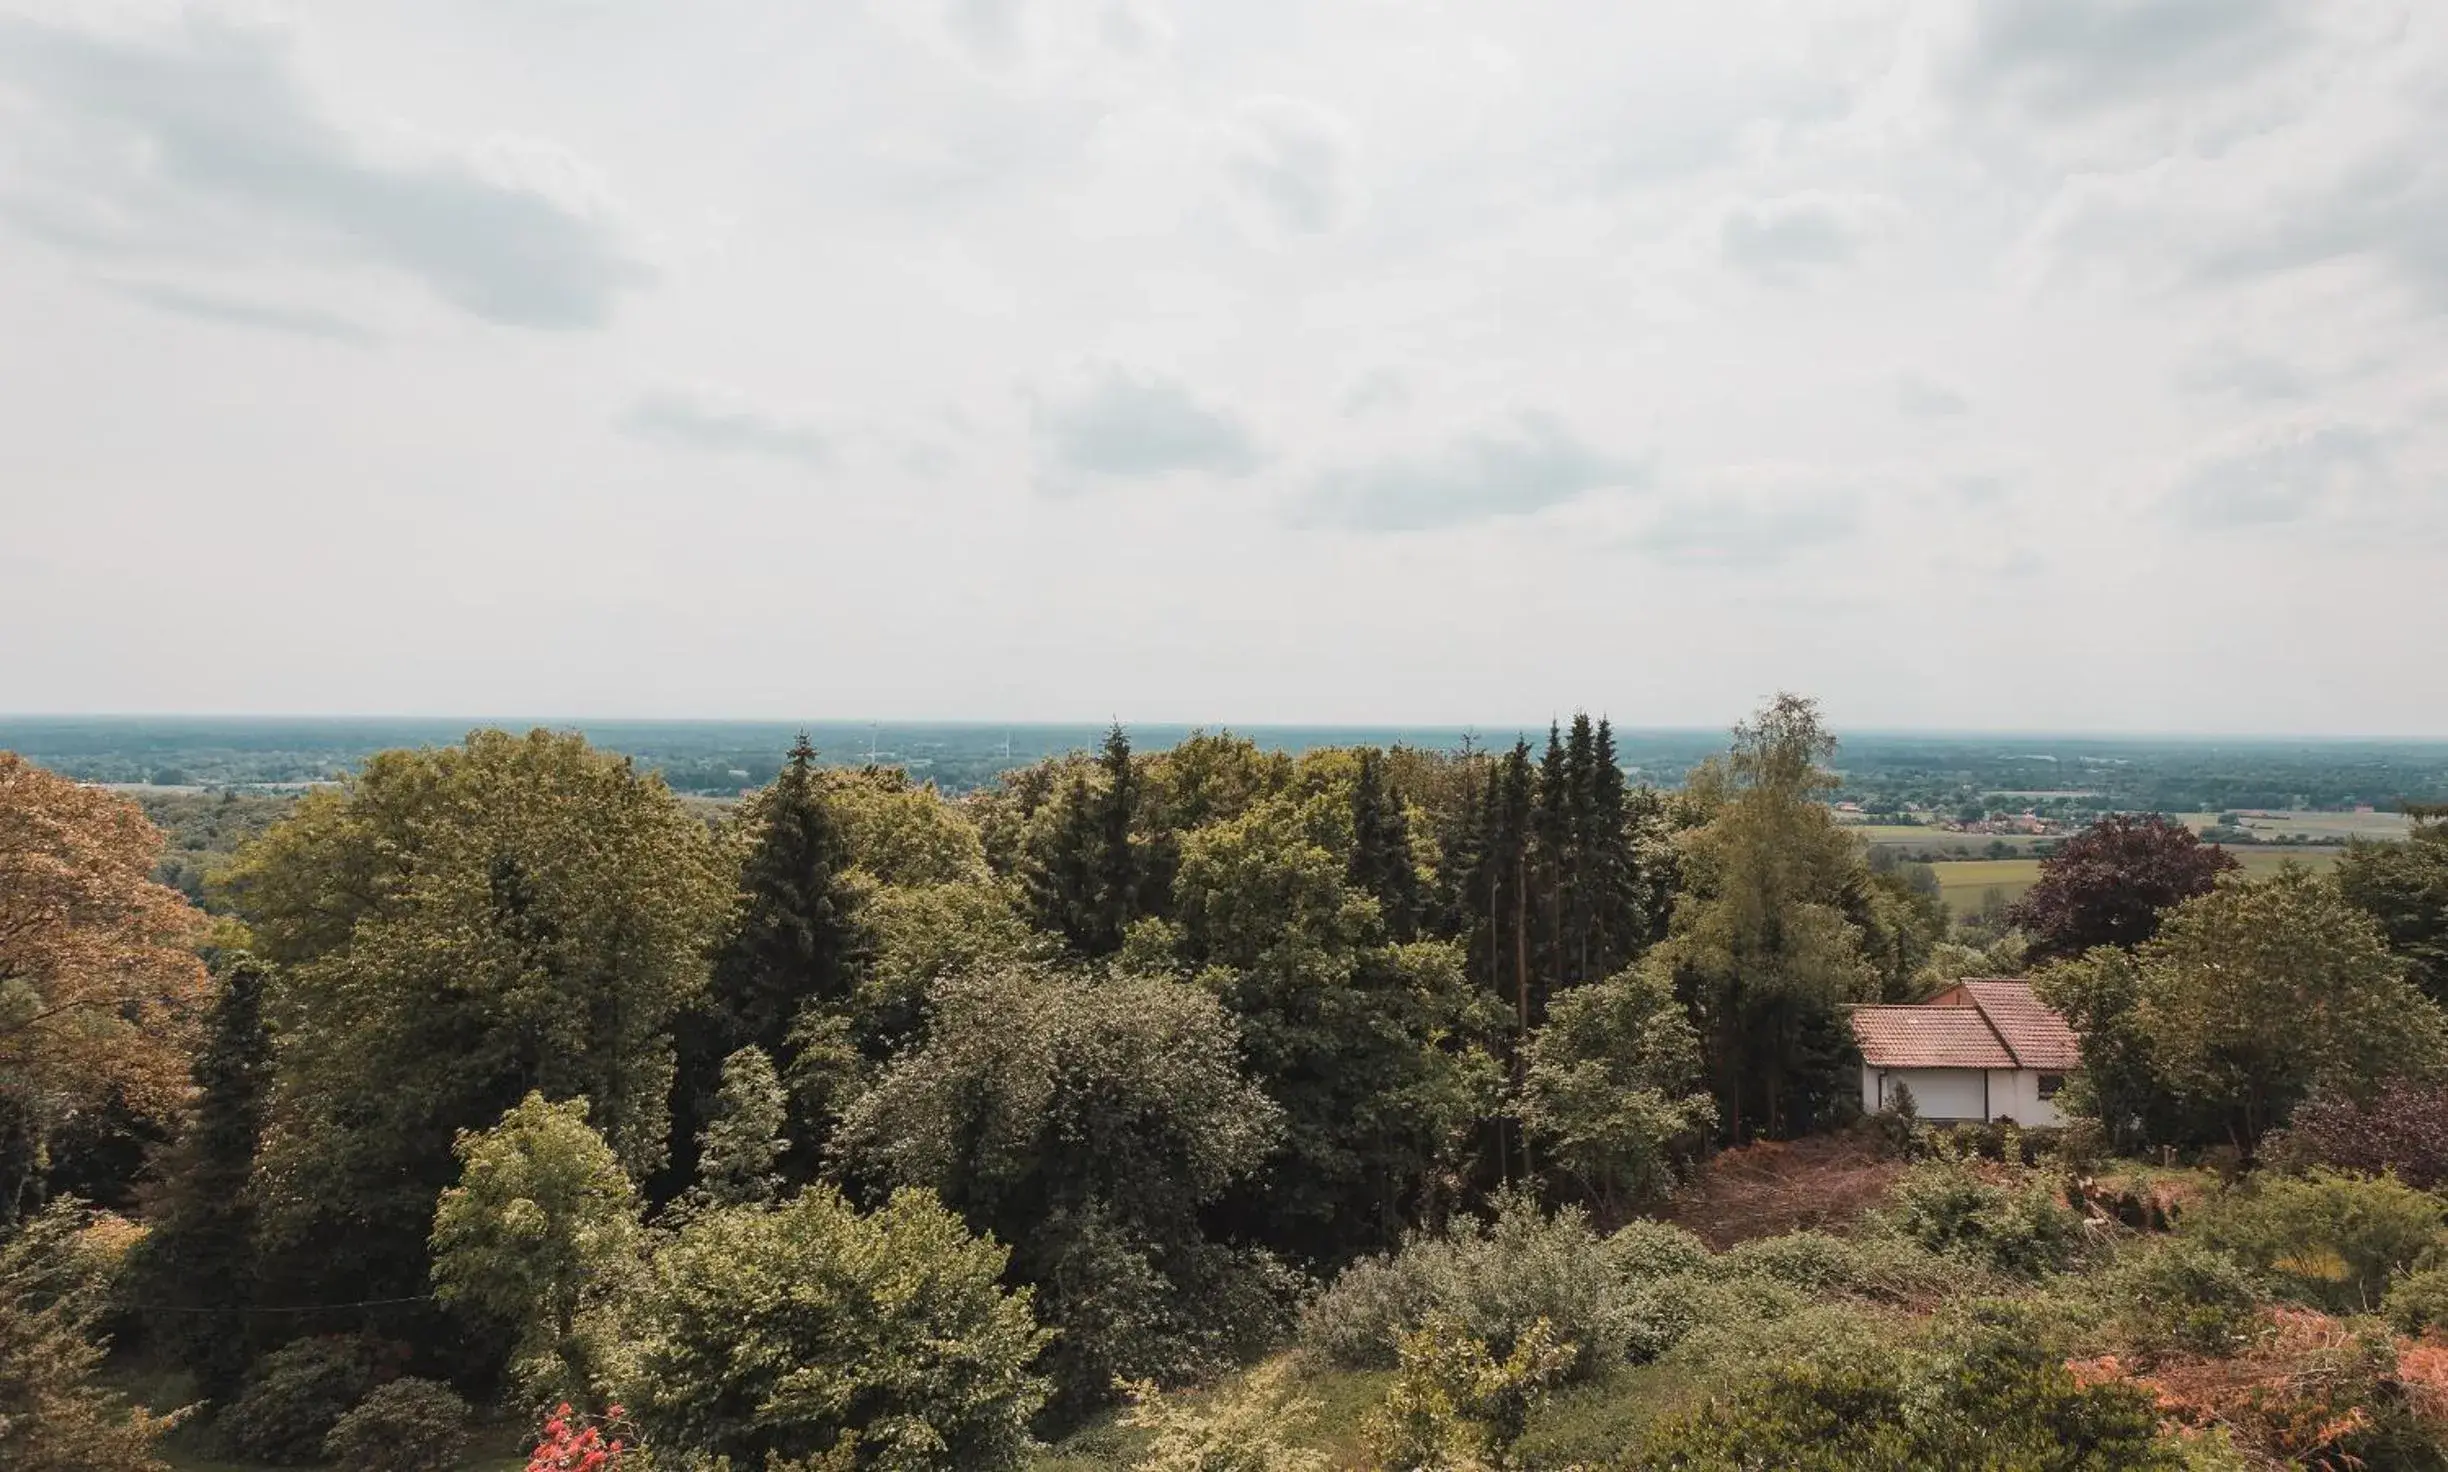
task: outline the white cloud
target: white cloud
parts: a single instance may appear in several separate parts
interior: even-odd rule
[[[471,314],[514,326],[600,328],[646,274],[585,167],[555,145],[494,135],[467,152],[384,156],[327,119],[298,74],[293,47],[279,31],[222,20],[198,8],[163,26],[132,31],[0,15],[0,90],[15,104],[6,174],[0,177],[0,217],[58,246],[86,256],[133,255],[204,261],[251,256],[299,264],[323,255],[359,260],[407,273]]]
[[[832,438],[812,419],[776,413],[756,406],[728,393],[664,389],[641,395],[620,415],[620,426],[635,436],[697,451],[750,454],[821,467],[833,458]]]
[[[1052,478],[1045,484],[1059,490],[1076,489],[1076,476],[1126,480],[1161,478],[1189,471],[1236,477],[1253,472],[1264,459],[1253,431],[1230,411],[1203,402],[1178,380],[1106,364],[1091,371],[1084,382],[1038,402],[1033,418]]]
[[[2448,690],[2410,679],[2448,634],[2429,587],[2448,532],[2448,10],[2396,0],[1688,0],[1320,6],[1303,0],[871,0],[865,4],[314,6],[291,0],[0,0],[0,368],[12,395],[0,461],[0,541],[41,574],[1,582],[0,687],[20,707],[952,715],[1505,721],[1582,701],[1660,723],[1720,725],[1761,689],[1813,687],[1840,723],[2166,728],[2216,720],[2237,687],[2268,695],[2236,722],[2448,732]],[[221,658],[162,661],[159,631],[209,605]],[[774,629],[820,630],[803,684],[774,683]],[[298,607],[416,606],[416,621],[298,620]],[[709,476],[751,536],[712,534]]]
[[[1526,413],[1507,426],[1462,435],[1426,453],[1400,454],[1332,468],[1319,475],[1290,511],[1298,523],[1377,532],[1415,531],[1533,515],[1603,489],[1640,488],[1651,479],[1648,462],[1598,449],[1551,415]]]

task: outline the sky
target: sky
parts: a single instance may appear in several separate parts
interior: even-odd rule
[[[236,5],[0,0],[0,710],[1486,724],[1587,707],[1631,726],[1725,725],[1780,688],[1818,695],[1837,727],[2448,735],[2448,6],[2411,0],[1708,0],[1694,4],[1312,0],[330,0]]]

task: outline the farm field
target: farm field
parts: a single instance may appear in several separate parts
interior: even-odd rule
[[[2245,829],[2265,841],[2299,833],[2317,840],[2344,840],[2358,837],[2383,841],[2405,838],[2409,822],[2402,812],[2305,811],[2265,815],[2243,814]],[[2178,815],[2179,820],[2198,830],[2217,824],[2219,813],[2187,813]]]
[[[1997,888],[2008,902],[2020,897],[2038,879],[2040,862],[2037,858],[1950,860],[1931,865],[1950,911],[1960,916],[1978,912],[1989,889]],[[2248,875],[2261,876],[2291,859],[2318,870],[2331,864],[2342,850],[2337,848],[2297,848],[2279,849],[2229,848]]]

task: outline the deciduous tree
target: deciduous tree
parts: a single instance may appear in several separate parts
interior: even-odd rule
[[[0,1231],[35,1202],[34,1166],[46,1137],[73,1111],[100,1107],[116,1098],[141,1113],[166,1118],[183,1099],[195,1026],[211,995],[205,967],[193,949],[203,934],[204,919],[178,892],[151,880],[164,840],[133,802],[46,772],[11,752],[0,751]]]
[[[2160,814],[2118,814],[2100,820],[2041,861],[2039,881],[2009,910],[2009,920],[2031,934],[2034,960],[2075,956],[2102,944],[2130,949],[2152,937],[2165,910],[2211,890],[2220,875],[2239,867],[2223,848],[2203,844],[2192,831]]]

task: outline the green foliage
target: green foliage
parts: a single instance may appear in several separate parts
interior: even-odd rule
[[[2416,822],[2407,841],[2390,843],[2353,842],[2331,872],[2342,898],[2375,919],[2391,951],[2407,964],[2411,982],[2433,1001],[2448,1005],[2448,816],[2436,814]]]
[[[1665,978],[1653,970],[1631,970],[1566,993],[1552,1003],[1548,1022],[1527,1044],[1521,1115],[1547,1158],[1555,1161],[1609,1212],[1661,1202],[1678,1181],[1681,1166],[1701,1149],[1715,1120],[1715,1103],[1695,1088],[1703,1070],[1697,1036]]]
[[[1141,798],[1141,783],[1126,734],[1118,724],[1110,730],[1094,769],[1083,763],[1072,763],[1062,791],[1030,819],[1021,873],[1032,918],[1042,928],[1062,936],[1078,954],[1092,959],[1114,954],[1132,920],[1157,908],[1143,891],[1149,860],[1133,833]]]
[[[221,1439],[244,1457],[278,1466],[308,1466],[321,1458],[325,1441],[342,1416],[366,1397],[379,1378],[377,1347],[358,1336],[325,1335],[299,1339],[271,1352],[256,1364],[240,1397],[219,1416],[216,1429]]]
[[[1239,1073],[1234,1024],[1211,995],[1172,981],[1015,967],[942,985],[924,1044],[898,1057],[850,1112],[840,1136],[844,1167],[858,1178],[932,1187],[976,1229],[1013,1244],[1017,1277],[1040,1287],[1039,1308],[1064,1333],[1051,1362],[1069,1408],[1091,1405],[1109,1395],[1116,1378],[1171,1380],[1209,1365],[1265,1327],[1264,1263],[1209,1241],[1198,1211],[1260,1165],[1279,1129],[1280,1111]]]
[[[2389,1288],[2382,1305],[2382,1315],[2400,1333],[2411,1336],[2422,1336],[2448,1330],[2448,1266],[2421,1267],[2396,1278]]]
[[[1914,1167],[1897,1183],[1881,1216],[1894,1231],[1932,1252],[1954,1256],[2007,1273],[2029,1276],[2066,1267],[2080,1244],[2080,1225],[2072,1213],[2056,1201],[2047,1182],[2037,1174],[2024,1175],[2014,1186],[1994,1184],[1961,1163],[1931,1160]]]
[[[1794,1363],[1774,1369],[1759,1383],[1664,1427],[1627,1464],[1644,1472],[1745,1472],[1768,1468],[1789,1472],[1981,1472],[2174,1472],[2185,1465],[2180,1450],[2157,1435],[2157,1415],[2147,1394],[2126,1385],[2080,1386],[2058,1360],[2008,1326],[1982,1324],[1950,1341],[1904,1355],[1845,1363]]]
[[[697,1205],[718,1207],[759,1203],[773,1199],[782,1181],[774,1169],[789,1141],[783,1136],[787,1111],[783,1089],[770,1058],[762,1050],[751,1045],[726,1058],[711,1118],[699,1139],[698,1178],[690,1199]]]
[[[1577,1359],[1576,1347],[1559,1339],[1556,1330],[1542,1319],[1523,1326],[1501,1358],[1451,1317],[1436,1315],[1398,1340],[1399,1375],[1382,1406],[1371,1416],[1370,1437],[1382,1467],[1410,1472],[1492,1472],[1522,1433],[1528,1420]]]
[[[1392,1367],[1404,1337],[1440,1320],[1500,1358],[1509,1357],[1533,1325],[1544,1324],[1566,1348],[1563,1377],[1585,1378],[1625,1359],[1638,1327],[1632,1294],[1609,1249],[1576,1207],[1547,1216],[1528,1193],[1500,1195],[1493,1224],[1464,1221],[1440,1236],[1414,1236],[1395,1254],[1356,1262],[1310,1305],[1302,1321],[1302,1342],[1334,1363],[1357,1368]]]
[[[1617,1275],[1628,1282],[1644,1282],[1703,1269],[1712,1261],[1708,1247],[1688,1230],[1663,1222],[1642,1218],[1629,1222],[1603,1239],[1603,1251]]]
[[[744,1048],[758,1047],[786,1077],[799,1071],[801,1050],[811,1036],[826,1037],[825,1020],[844,1030],[852,1011],[859,889],[843,875],[852,853],[834,806],[839,796],[814,768],[815,752],[803,733],[776,781],[745,804],[733,834],[743,845],[732,922],[715,954],[705,1006],[681,1019],[672,1129],[677,1180],[694,1179],[696,1146],[716,1111],[724,1061]],[[810,1111],[795,1122],[812,1153],[830,1116]],[[656,1191],[659,1198],[678,1190],[674,1183]]]
[[[483,731],[456,748],[378,755],[341,791],[315,794],[241,857],[229,885],[264,954],[282,965],[271,994],[278,1076],[258,1179],[267,1257],[280,1263],[275,1301],[317,1303],[415,1296],[427,1283],[426,1237],[437,1192],[453,1182],[455,1133],[489,1126],[530,1092],[592,1101],[591,1116],[633,1177],[654,1169],[665,1153],[672,1082],[671,1023],[704,986],[706,946],[727,904],[708,828],[657,781],[569,736]]]
[[[323,1445],[323,1458],[348,1472],[449,1472],[458,1466],[466,1445],[468,1406],[448,1385],[409,1376],[380,1385],[335,1422]]]
[[[1484,1058],[1459,1044],[1471,1004],[1458,951],[1444,943],[1390,944],[1375,900],[1346,879],[1350,812],[1336,793],[1266,798],[1235,817],[1184,835],[1174,890],[1182,959],[1235,1016],[1252,1077],[1283,1110],[1285,1127],[1261,1196],[1236,1201],[1230,1218],[1260,1240],[1309,1258],[1330,1262],[1398,1239],[1402,1220],[1439,1169],[1449,1164],[1488,1102]]]
[[[587,1123],[587,1100],[554,1103],[532,1093],[489,1131],[463,1132],[455,1148],[462,1163],[461,1182],[439,1195],[430,1235],[436,1296],[483,1323],[515,1337],[521,1382],[538,1399],[583,1388],[596,1351],[578,1331],[581,1305],[620,1283],[635,1246],[638,1207],[631,1184],[609,1146]]]
[[[1055,946],[1023,920],[1003,887],[981,881],[910,887],[871,888],[855,909],[861,932],[859,947],[865,959],[850,1025],[843,1033],[866,1059],[880,1060],[915,1041],[923,1027],[926,993],[940,981],[1029,961],[1049,959]],[[828,1019],[835,1014],[818,1009],[815,1016]]]
[[[1848,1095],[1842,1005],[1878,995],[1879,984],[1847,905],[1869,874],[1859,838],[1836,824],[1822,799],[1833,782],[1823,765],[1836,748],[1812,701],[1782,695],[1737,732],[1731,757],[1693,772],[1687,801],[1706,819],[1681,837],[1681,861],[1688,888],[1675,904],[1670,935],[1647,960],[1693,1008],[1711,1063],[1721,1131],[1730,1139],[1797,1133],[1842,1107]]]
[[[822,782],[825,805],[842,839],[839,855],[852,869],[892,888],[917,888],[985,882],[988,874],[985,852],[976,829],[931,786],[914,786],[905,773],[893,768],[870,768],[858,771],[827,773]]]
[[[210,1400],[224,1400],[242,1381],[256,1332],[250,1308],[256,1293],[254,1164],[272,1084],[272,1041],[262,1013],[269,969],[249,955],[227,958],[219,969],[220,985],[193,1068],[195,1102],[177,1141],[156,1160],[162,1186],[150,1205],[149,1229],[130,1266],[140,1300],[159,1309],[145,1318],[148,1339],[196,1376],[197,1389]]]
[[[1019,1467],[1031,1444],[1026,1430],[1047,1389],[1029,1367],[1049,1338],[1030,1317],[1028,1295],[1000,1287],[1007,1251],[972,1235],[926,1191],[903,1191],[872,1215],[859,1215],[837,1192],[819,1185],[774,1209],[732,1208],[697,1215],[656,1247],[644,1278],[617,1305],[620,1349],[609,1374],[611,1389],[658,1456],[727,1456],[752,1467],[769,1455],[802,1459],[836,1452],[851,1467],[966,1472]]]
[[[152,1448],[170,1422],[133,1408],[96,1379],[108,1347],[96,1329],[107,1307],[112,1285],[95,1257],[79,1248],[84,1213],[61,1201],[23,1223],[0,1243],[0,1464],[16,1472],[167,1472]]]
[[[2394,1278],[2412,1269],[2442,1240],[2443,1206],[2438,1198],[2406,1186],[2387,1174],[2373,1179],[2317,1170],[2299,1178],[2263,1174],[2207,1203],[2185,1218],[2185,1235],[2230,1254],[2289,1295],[2337,1311],[2359,1311],[2378,1306]]]
[[[2263,1295],[2252,1275],[2233,1257],[2194,1240],[2179,1238],[2128,1249],[2102,1278],[2102,1297],[2126,1346],[2146,1357],[2178,1352],[2209,1356],[2231,1355],[2247,1345]]]
[[[1124,1418],[1124,1425],[1149,1437],[1147,1449],[1132,1465],[1132,1472],[1328,1472],[1330,1461],[1325,1455],[1296,1441],[1315,1422],[1319,1407],[1316,1401],[1294,1395],[1288,1387],[1289,1361],[1276,1358],[1237,1381],[1196,1399],[1162,1396],[1152,1384],[1142,1382],[1129,1388],[1133,1406]]]
[[[2327,1082],[2358,1098],[2387,1079],[2436,1071],[2448,1054],[2448,1016],[2407,984],[2372,923],[2309,872],[2290,866],[2265,882],[2229,885],[2175,909],[2145,951],[2137,1022],[2151,1044],[2153,1062],[2177,1097],[2220,1110],[2236,1143],[2247,1150],[2316,1086]]]

